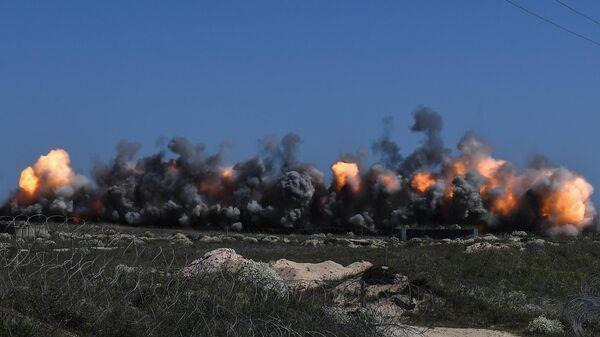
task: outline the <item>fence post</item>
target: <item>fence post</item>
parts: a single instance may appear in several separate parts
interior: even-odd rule
[[[366,292],[365,281],[361,279],[361,290],[360,297],[361,307],[365,308],[366,306]]]
[[[386,242],[385,246],[384,261],[384,266],[388,266],[388,245]]]

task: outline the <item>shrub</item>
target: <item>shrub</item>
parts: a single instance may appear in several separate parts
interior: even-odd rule
[[[545,335],[560,334],[564,332],[564,328],[561,322],[547,318],[542,315],[536,318],[530,322],[527,328],[527,332],[531,334],[543,334]]]
[[[284,281],[267,263],[251,261],[251,262],[242,267],[238,275],[239,281],[250,285],[256,288],[273,294],[278,297],[285,297],[290,295],[291,291],[288,285]]]

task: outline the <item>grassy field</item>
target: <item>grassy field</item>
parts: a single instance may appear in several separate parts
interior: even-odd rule
[[[0,302],[1,334],[8,336],[336,336],[377,336],[376,326],[368,316],[342,322],[327,312],[328,295],[317,291],[282,298],[252,287],[226,275],[183,279],[176,272],[211,249],[226,247],[232,248],[245,257],[266,262],[283,258],[299,262],[316,262],[330,260],[346,264],[365,259],[379,265],[384,262],[433,294],[437,300],[431,309],[406,318],[410,324],[426,326],[471,327],[493,328],[523,334],[529,322],[540,315],[560,321],[562,304],[567,297],[578,293],[580,285],[600,268],[600,243],[593,238],[563,240],[552,244],[526,239],[521,244],[467,254],[464,249],[473,242],[416,242],[387,244],[387,248],[369,246],[354,248],[333,245],[307,246],[301,242],[315,237],[287,234],[285,242],[265,242],[260,235],[245,235],[258,240],[223,239],[215,243],[201,238],[218,233],[87,225],[83,227],[65,226],[52,228],[50,237],[22,241],[6,236],[0,240]],[[191,240],[182,243],[171,238],[176,231],[186,234]]]
[[[411,319],[411,323],[425,326],[470,327],[491,328],[516,332],[523,332],[531,320],[541,315],[555,319],[561,319],[562,306],[565,299],[578,293],[580,286],[600,269],[600,243],[588,241],[573,241],[554,246],[534,247],[523,250],[511,249],[486,251],[474,254],[464,254],[465,247],[461,245],[410,245],[388,248],[387,255],[388,265],[406,275],[412,280],[428,288],[440,299],[432,309]],[[264,247],[230,243],[225,245],[248,257],[263,261],[281,258],[305,262],[316,262],[329,259],[344,264],[360,260],[383,263],[386,253],[384,249],[365,248],[323,247],[312,249],[277,244]]]

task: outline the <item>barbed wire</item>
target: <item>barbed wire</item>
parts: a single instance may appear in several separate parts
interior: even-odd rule
[[[600,275],[596,273],[591,275],[582,282],[578,295],[574,295],[567,298],[563,306],[563,318],[570,324],[572,329],[576,336],[580,337],[590,335],[599,330],[600,326]]]
[[[86,283],[104,276],[108,269],[114,269],[118,266],[124,266],[135,271],[129,278],[153,277],[157,273],[164,275],[176,273],[189,264],[187,252],[182,266],[181,256],[176,247],[166,248],[162,246],[149,247],[136,245],[133,240],[124,246],[117,232],[115,237],[105,236],[103,246],[116,249],[107,254],[85,253],[87,246],[81,243],[89,239],[84,235],[65,235],[58,244],[67,248],[49,249],[34,249],[36,240],[26,242],[13,236],[15,250],[0,250],[0,270],[4,270],[10,279],[12,274],[15,278],[11,283],[31,277],[21,273],[25,269],[31,268],[31,273],[42,275],[46,278],[51,271],[64,268],[86,274]],[[338,287],[354,287],[353,298],[349,304],[355,309],[369,309],[375,298],[367,298],[369,289],[365,284],[361,273],[350,279],[324,281],[312,278],[302,278],[284,281],[291,289],[305,287],[308,283],[313,287],[307,291],[293,292],[295,297],[309,297],[313,304],[337,307],[332,298],[335,287],[342,293],[349,290]],[[35,214],[31,215],[0,216],[0,226],[8,227],[39,226],[53,226],[55,230],[74,233],[79,231],[97,233],[97,228],[86,226],[86,221],[62,215],[53,215]],[[425,288],[404,280],[406,284],[395,290],[395,296],[389,296],[390,305],[398,306],[400,310],[409,311],[414,314],[424,314],[431,310],[433,303],[433,295]],[[393,329],[403,335],[420,335],[429,328],[408,326],[388,317],[373,324],[376,329]],[[381,285],[389,284],[389,279],[370,277],[369,282]],[[65,275],[65,279],[72,279],[74,275]],[[98,264],[98,270],[91,267]],[[117,272],[112,277],[120,277]],[[201,274],[201,278],[210,277]],[[68,226],[68,228],[58,228],[61,226]],[[368,300],[367,306],[363,298]]]
[[[69,223],[85,225],[87,223],[85,219],[81,219],[77,217],[62,215],[47,215],[40,213],[31,215],[21,214],[13,216],[5,215],[0,217],[0,225],[7,226],[47,225],[50,223],[67,225]]]
[[[151,261],[152,268],[140,264],[142,256],[148,257],[144,248],[139,250],[126,246],[109,255],[93,255],[79,254],[75,251],[46,255],[45,251],[31,250],[18,250],[16,254],[0,253],[0,271],[3,271],[4,277],[0,279],[0,286],[3,282],[5,287],[19,289],[30,280],[37,278],[43,280],[42,285],[47,283],[51,273],[59,273],[59,278],[66,281],[59,290],[59,297],[72,298],[67,294],[76,293],[85,294],[94,283],[107,277],[112,278],[111,285],[125,286],[129,284],[140,284],[144,278],[154,279],[156,275],[168,275],[173,271],[181,269],[175,265],[176,250],[159,247]],[[331,291],[345,282],[347,287],[354,286],[358,293],[353,294],[352,308],[370,309],[362,304],[362,298],[366,297],[363,277],[359,276],[345,280],[325,282],[307,291],[290,293],[291,299],[309,296],[312,303],[323,306],[334,306]],[[390,317],[383,317],[372,324],[374,329],[391,329],[399,336],[413,336],[422,334],[429,328],[408,326]],[[200,274],[190,279],[192,284],[202,280],[206,282],[218,282],[218,277],[231,279],[236,289],[249,286],[236,280],[236,273],[223,273],[212,274]],[[404,280],[408,284],[399,292],[410,302],[429,291]],[[178,278],[169,278],[167,295],[184,297],[185,284],[174,283]],[[318,282],[319,280],[304,278],[284,281],[292,288],[297,284]],[[389,279],[370,278],[371,283],[389,284]],[[137,285],[123,295],[127,298],[135,295]],[[423,301],[426,305],[420,306],[418,312],[425,312],[431,301]],[[153,296],[167,296],[155,289],[151,291]],[[109,290],[102,290],[97,296],[110,296]],[[79,305],[75,302],[66,302],[65,307],[74,307]],[[173,299],[183,303],[184,299]],[[369,298],[371,304],[374,298]],[[127,255],[127,251],[134,253]],[[390,303],[397,304],[390,299]],[[343,293],[343,289],[337,289]]]

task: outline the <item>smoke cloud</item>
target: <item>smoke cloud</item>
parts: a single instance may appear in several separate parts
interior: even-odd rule
[[[470,131],[458,143],[455,157],[442,140],[443,121],[440,114],[423,105],[414,111],[411,131],[423,135],[423,140],[413,152],[404,157],[393,137],[393,118],[384,118],[382,135],[370,146],[379,161],[366,166],[364,151],[342,157],[331,165],[332,182],[327,183],[324,172],[300,160],[301,137],[294,133],[261,139],[254,157],[230,165],[223,159],[231,144],[223,143],[216,153],[209,153],[204,144],[195,144],[182,137],[175,137],[166,143],[166,149],[150,156],[139,157],[140,144],[122,140],[117,144],[114,158],[107,163],[97,162],[91,173],[92,181],[72,169],[68,153],[60,149],[53,150],[22,171],[18,187],[0,211],[5,214],[59,214],[132,225],[148,225],[259,229],[346,231],[381,233],[391,232],[402,226],[440,226],[456,224],[475,226],[483,230],[507,231],[516,229],[535,230],[552,235],[575,235],[590,227],[597,217],[591,198],[594,189],[582,176],[564,167],[553,167],[545,157],[536,155],[522,172],[505,160],[493,158],[491,147]]]

